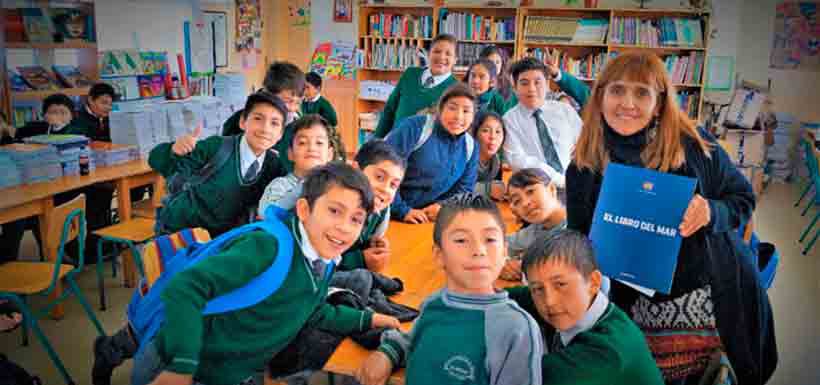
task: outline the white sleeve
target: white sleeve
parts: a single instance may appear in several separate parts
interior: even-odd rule
[[[540,157],[533,155],[527,153],[523,144],[525,140],[539,140],[537,137],[533,138],[526,138],[522,137],[525,130],[516,118],[517,111],[513,112],[511,111],[504,116],[504,119],[507,131],[507,137],[503,147],[505,159],[508,161],[513,170],[518,170],[526,168],[537,168],[543,170],[558,187],[564,187],[564,175],[558,172],[548,165]]]

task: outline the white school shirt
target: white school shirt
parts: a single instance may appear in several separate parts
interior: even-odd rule
[[[421,80],[422,86],[428,78],[432,76],[433,78],[433,83],[430,89],[437,86],[449,78],[452,75],[449,72],[445,74],[439,75],[434,76],[429,68],[426,68],[423,72],[421,76]]]
[[[571,155],[582,128],[582,121],[576,111],[570,106],[564,103],[555,101],[545,101],[541,108],[541,119],[545,122],[564,172],[559,172],[548,165],[542,149],[535,121],[533,116],[534,110],[527,108],[520,103],[504,114],[504,120],[507,135],[503,148],[505,158],[514,171],[526,168],[538,168],[544,171],[558,187],[565,187],[565,178],[564,174],[571,160]]]
[[[243,178],[253,162],[258,161],[257,174],[262,171],[262,169],[267,151],[263,151],[261,155],[257,157],[251,149],[248,143],[245,135],[242,135],[239,146],[240,152],[240,157],[241,175]]]

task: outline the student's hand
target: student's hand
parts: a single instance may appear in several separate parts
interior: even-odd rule
[[[415,224],[427,223],[429,220],[427,215],[424,211],[416,209],[412,209],[404,216],[403,220],[408,223]]]
[[[423,210],[427,217],[430,222],[435,221],[439,211],[440,211],[441,207],[441,205],[437,203],[434,203],[424,208]]]
[[[369,355],[361,366],[355,371],[355,379],[363,385],[384,385],[392,372],[393,367],[391,362],[387,355],[377,350]]]
[[[400,322],[397,318],[390,316],[378,313],[374,313],[372,318],[371,327],[372,329],[381,328],[389,328],[398,329],[400,326]]]
[[[711,220],[711,213],[708,201],[698,194],[697,194],[692,198],[684,215],[683,220],[679,227],[679,232],[682,237],[689,237],[700,229],[708,224]]]
[[[547,59],[545,63],[548,69],[550,74],[550,78],[555,78],[560,72],[560,68],[559,68],[557,63],[553,59],[551,54],[547,55]]]
[[[363,252],[365,264],[368,269],[375,272],[379,272],[383,270],[387,263],[390,257],[390,252],[389,248],[379,247],[371,247],[364,250]]]
[[[195,148],[197,143],[198,137],[201,135],[202,129],[201,125],[198,125],[195,129],[193,133],[181,136],[175,142],[172,147],[173,153],[179,156],[183,156],[188,154],[192,152]]]
[[[168,371],[163,371],[148,385],[191,385],[193,382],[191,375],[185,375]]]
[[[507,281],[521,281],[522,277],[521,266],[521,260],[511,259],[506,262],[500,274],[500,278]]]
[[[504,200],[506,197],[506,188],[503,182],[493,182],[490,189],[490,195],[492,199],[500,201]]]

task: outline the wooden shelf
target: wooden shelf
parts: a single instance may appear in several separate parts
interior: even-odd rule
[[[382,103],[386,103],[386,100],[377,99],[373,98],[361,97],[356,98],[361,101],[374,102]]]
[[[590,43],[558,42],[534,42],[524,40],[523,44],[527,46],[551,46],[574,47],[579,47],[602,48],[608,48],[609,46],[603,43]]]
[[[616,50],[622,49],[633,50],[641,50],[664,51],[706,51],[706,49],[702,47],[693,47],[671,46],[661,46],[655,47],[634,45],[622,44],[610,44],[609,47]]]
[[[97,44],[92,42],[74,42],[52,43],[41,43],[19,42],[6,42],[6,48],[11,49],[93,49],[97,50]]]
[[[702,86],[702,84],[675,84],[673,85],[677,88],[701,88]]]
[[[11,98],[14,100],[41,100],[55,93],[61,93],[70,96],[84,96],[88,95],[90,87],[82,87],[78,88],[62,88],[57,90],[35,91],[11,91]]]
[[[461,43],[471,43],[492,44],[515,44],[516,40],[473,40],[459,39],[458,42]]]
[[[432,41],[432,38],[414,37],[386,37],[374,35],[364,35],[359,37],[362,37],[360,38],[375,39],[384,39],[388,40],[392,39],[397,40],[410,40],[414,41],[417,40],[428,41]]]
[[[406,71],[407,68],[399,69],[388,69],[382,68],[366,67],[362,67],[358,69],[361,70],[373,71],[388,72],[402,72]]]

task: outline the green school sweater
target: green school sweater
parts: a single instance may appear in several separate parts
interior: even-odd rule
[[[369,215],[358,239],[342,256],[342,260],[339,266],[339,270],[368,269],[364,258],[363,251],[369,247],[371,238],[374,237],[384,221],[389,221],[390,206],[384,210],[378,213],[373,213]]]
[[[479,110],[485,110],[494,112],[503,117],[503,114],[507,111],[506,103],[501,95],[496,90],[491,88],[490,90],[479,96]]]
[[[384,332],[379,350],[387,355],[395,368],[406,363],[406,385],[488,384],[503,385],[533,385],[541,383],[540,359],[544,350],[538,326],[533,318],[507,297],[507,293],[503,291],[488,295],[469,295],[454,293],[445,288],[429,297],[422,305],[420,315],[408,335],[395,330]]]
[[[68,126],[63,129],[62,133],[66,134],[83,135],[94,141],[100,141],[111,142],[110,130],[108,117],[98,118],[90,113],[87,106],[84,104]]]
[[[241,174],[239,154],[239,139],[237,138],[233,154],[223,167],[219,170],[206,182],[193,188],[191,194],[182,194],[169,202],[162,208],[162,216],[168,220],[164,223],[170,230],[175,231],[191,227],[202,227],[207,229],[213,237],[226,231],[235,226],[243,217],[248,207],[256,207],[266,186],[275,178],[287,174],[280,163],[279,158],[271,150],[267,153],[264,163],[255,181],[248,183],[244,182]],[[173,143],[160,144],[151,151],[148,161],[150,166],[166,178],[178,173],[192,175],[206,165],[209,160],[216,154],[226,138],[221,136],[212,136],[197,143],[195,150],[186,156],[179,156],[173,153],[172,148]]]
[[[389,97],[383,110],[374,135],[378,138],[384,138],[403,118],[414,115],[427,108],[435,106],[443,93],[457,81],[452,75],[446,80],[434,87],[428,89],[423,87],[421,80],[422,75],[425,69],[418,67],[410,67],[402,74],[396,87]]]
[[[611,302],[593,327],[575,336],[566,347],[557,352],[547,354],[542,358],[543,385],[571,384],[576,385],[663,385],[664,381],[647,345],[643,334],[624,312]],[[528,289],[525,285],[507,289],[511,298],[532,315],[538,319],[545,331],[545,336],[548,342],[556,331],[540,318]]]
[[[331,306],[325,302],[329,280],[315,280],[297,241],[293,245],[294,254],[288,275],[281,287],[273,295],[253,306],[227,313],[203,316],[202,311],[209,300],[241,287],[264,272],[274,262],[278,247],[276,238],[262,231],[255,231],[238,237],[218,253],[177,274],[171,281],[161,295],[165,310],[165,322],[154,340],[160,356],[169,365],[164,369],[181,374],[192,374],[198,382],[213,385],[234,385],[264,368],[266,362],[291,342],[301,328],[307,325],[344,334],[368,330],[372,320],[372,312],[355,310],[345,306]],[[288,223],[295,240],[300,238],[297,221],[292,218]]]
[[[328,122],[330,126],[335,127],[338,125],[338,120],[336,112],[334,108],[331,104],[325,97],[320,95],[318,100],[315,102],[311,102],[306,100],[302,102],[301,107],[302,116],[309,114],[318,114],[324,118]]]

